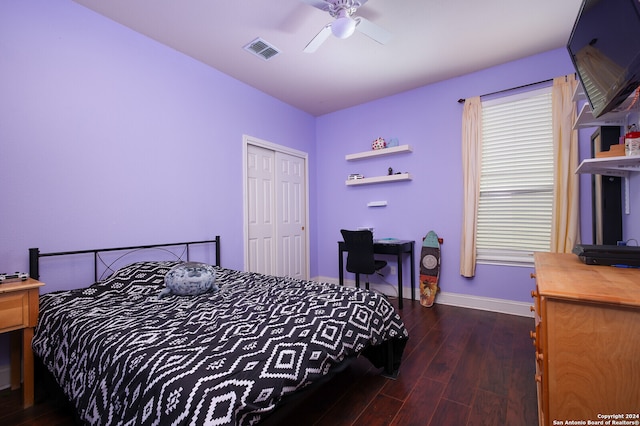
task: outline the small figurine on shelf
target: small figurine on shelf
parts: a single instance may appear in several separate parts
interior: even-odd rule
[[[640,131],[637,130],[636,124],[631,124],[633,125],[628,126],[628,131],[625,135],[625,156],[631,156],[640,155]]]
[[[372,149],[375,150],[384,149],[386,146],[386,142],[384,138],[380,137],[378,138],[372,142]]]
[[[388,175],[393,175],[393,171],[392,167],[389,167],[388,170]]]

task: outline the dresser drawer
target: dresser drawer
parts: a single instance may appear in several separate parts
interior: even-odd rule
[[[29,323],[29,296],[27,291],[0,294],[0,333],[28,327]]]

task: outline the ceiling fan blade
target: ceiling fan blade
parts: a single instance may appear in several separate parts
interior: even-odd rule
[[[367,36],[381,44],[385,44],[389,42],[392,37],[391,33],[381,27],[366,19],[361,17],[355,17],[354,19],[357,24],[356,29]]]
[[[312,53],[316,51],[320,46],[331,34],[331,23],[325,25],[321,31],[307,44],[303,51],[306,53]]]

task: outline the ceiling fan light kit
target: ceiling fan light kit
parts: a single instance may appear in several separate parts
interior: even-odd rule
[[[344,16],[337,18],[331,25],[331,30],[334,36],[341,39],[345,39],[351,36],[354,32],[356,28],[356,21],[349,16],[345,12]]]
[[[369,0],[300,0],[312,6],[329,13],[331,17],[336,19],[332,22],[325,25],[322,29],[307,45],[303,51],[309,53],[315,52],[326,39],[332,34],[336,37],[341,39],[345,39],[351,36],[356,29],[360,32],[381,44],[385,44],[391,39],[391,34],[387,31],[362,17],[355,17],[353,16],[359,7],[366,3]]]

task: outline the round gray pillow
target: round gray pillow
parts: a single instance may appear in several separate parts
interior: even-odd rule
[[[208,264],[196,262],[187,262],[174,266],[165,276],[165,287],[157,297],[162,297],[168,294],[181,295],[181,296],[194,295],[205,293],[209,291],[217,291],[218,287],[215,282],[215,268]]]

